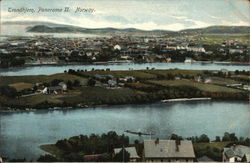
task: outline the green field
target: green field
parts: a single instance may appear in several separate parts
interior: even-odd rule
[[[195,150],[202,149],[204,149],[208,147],[208,146],[212,148],[213,147],[217,148],[221,150],[223,150],[223,148],[228,144],[232,142],[211,142],[209,143],[194,143],[193,145]]]
[[[114,77],[118,77],[133,76],[139,79],[152,79],[156,78],[156,75],[148,73],[138,70],[132,71],[125,70],[123,71],[95,71],[81,72],[82,75],[91,76],[98,74],[99,75],[113,75]]]
[[[209,97],[216,99],[231,100],[233,99],[238,100],[245,100],[248,98],[247,91],[240,89],[226,87],[227,84],[237,84],[243,82],[232,80],[235,78],[229,78],[210,76],[210,77],[202,71],[192,70],[181,70],[175,69],[173,70],[158,70],[114,71],[91,71],[85,72],[79,71],[75,72],[75,75],[65,73],[61,74],[56,74],[47,76],[43,75],[33,76],[4,76],[0,78],[0,86],[5,86],[7,85],[13,87],[18,91],[28,88],[32,88],[35,83],[49,83],[55,79],[60,79],[66,82],[70,80],[73,82],[75,80],[79,80],[81,84],[77,86],[74,86],[66,92],[57,94],[31,94],[27,96],[21,96],[16,93],[15,99],[13,96],[5,96],[5,94],[0,96],[0,105],[5,106],[9,106],[15,108],[40,108],[63,107],[76,107],[98,105],[132,104],[137,103],[146,103],[159,101],[163,99],[176,98]],[[122,87],[111,88],[101,81],[96,81],[96,86],[87,86],[88,78],[97,74],[102,75],[112,75],[117,78],[128,76],[132,76],[136,78],[136,82],[131,83],[127,83]],[[194,81],[193,78],[199,76],[211,78],[211,84],[207,84]],[[181,76],[182,80],[168,80]]]
[[[62,100],[70,104],[81,103],[83,103],[89,105],[94,104],[98,104],[125,103],[129,101],[133,101],[133,97],[134,97],[138,94],[137,92],[133,90],[128,88],[112,89],[108,89],[100,87],[82,87],[81,89],[80,87],[81,94],[80,94],[76,96],[69,97],[65,97],[59,98]]]
[[[161,75],[166,77],[167,75],[171,73],[171,74],[176,75],[184,75],[195,76],[203,73],[203,71],[199,70],[182,70],[176,69],[173,69],[169,70],[144,70],[144,72],[149,73],[155,75]]]
[[[222,86],[215,85],[209,84],[200,83],[192,81],[186,80],[151,80],[147,82],[149,82],[155,84],[157,84],[163,86],[190,86],[195,87],[203,91],[210,92],[225,92],[234,93],[242,92],[241,90],[230,88]]]
[[[13,87],[18,91],[20,91],[24,89],[33,88],[34,86],[34,84],[30,83],[18,82],[20,83],[17,83],[9,84],[9,86]]]
[[[193,145],[196,157],[199,158],[197,157],[207,156],[212,159],[216,161],[220,161],[221,163],[222,159],[221,161],[222,152],[223,148],[228,144],[232,142],[211,142],[209,143],[194,143]]]
[[[55,74],[53,75],[45,76],[47,75],[28,76],[1,76],[0,79],[0,86],[3,85],[7,85],[15,83],[31,83],[33,84],[41,82],[49,82],[55,79],[61,79],[66,81],[69,80],[73,81],[75,80],[79,80],[83,83],[86,83],[87,79],[85,78],[74,75],[68,74]]]

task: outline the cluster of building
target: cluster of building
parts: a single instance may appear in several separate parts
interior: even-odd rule
[[[179,141],[175,140],[161,140],[157,138],[158,139],[152,140],[145,140],[143,144],[144,146],[143,156],[139,156],[135,147],[114,148],[113,153],[113,157],[117,154],[124,151],[128,152],[130,157],[129,156],[129,161],[132,162],[142,162],[140,161],[149,162],[194,162],[195,160],[195,155],[193,147],[192,142],[188,140],[183,140]],[[85,155],[84,157],[86,161],[95,161],[101,155]]]
[[[140,161],[149,162],[217,162],[205,155],[201,157],[196,158],[193,146],[192,141],[188,140],[162,140],[158,138],[154,140],[145,140],[143,144],[144,148],[142,156],[139,156],[135,147],[114,148],[113,153],[113,157],[121,152],[125,153],[124,151],[128,152],[130,157],[129,160],[131,162],[142,162]],[[242,145],[232,145],[234,146],[224,148],[222,152],[222,162],[250,162],[250,147]],[[94,155],[85,155],[84,157],[86,161],[93,161],[97,160],[100,155],[96,154]],[[125,154],[122,155],[125,157]]]
[[[26,63],[33,64],[55,64],[67,62],[97,62],[101,61],[120,62],[132,62],[138,60],[138,55],[140,60],[140,61],[147,62],[162,61],[171,62],[171,57],[177,50],[179,54],[211,54],[214,52],[206,50],[201,44],[195,44],[195,37],[191,36],[159,37],[113,36],[115,37],[86,38],[65,38],[43,37],[34,37],[25,39],[0,42],[0,54],[14,54],[20,57],[25,57]],[[229,48],[228,42],[224,42],[218,50],[222,53],[227,53],[231,54],[238,53],[244,53],[247,49],[238,45]],[[190,63],[190,58],[185,61]],[[163,54],[169,54],[167,56]],[[109,56],[107,60],[107,56]]]
[[[101,82],[102,84],[103,85],[110,88],[112,87],[113,88],[117,88],[122,87],[127,83],[135,82],[136,81],[135,77],[131,76],[129,76],[121,77],[117,78],[112,75],[102,75],[96,74],[92,77],[96,80]]]

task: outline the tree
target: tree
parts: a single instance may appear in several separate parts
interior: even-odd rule
[[[215,141],[216,142],[221,142],[220,136],[216,136]]]
[[[222,140],[223,141],[230,141],[230,136],[228,132],[225,132],[223,137]]]
[[[17,96],[17,92],[15,88],[8,86],[1,86],[0,89],[0,95],[1,95],[14,98],[15,97]]]
[[[68,89],[72,89],[73,85],[72,81],[69,80],[69,82],[68,80],[66,84]]]
[[[182,140],[184,139],[180,136],[178,136],[178,135],[173,133],[171,136],[171,140]]]
[[[90,78],[87,83],[88,86],[95,86],[96,82],[94,79]]]
[[[40,162],[57,162],[58,161],[57,158],[54,157],[54,156],[47,154],[43,155],[41,155],[38,159],[37,161]]]
[[[206,134],[202,134],[199,138],[199,142],[210,142],[210,140]]]
[[[80,85],[80,81],[78,80],[74,80],[73,86],[75,87],[79,87]]]
[[[76,73],[75,70],[71,69],[69,69],[68,72],[70,74],[75,74]]]
[[[51,81],[51,86],[58,86],[59,83],[63,81],[62,79],[55,79]]]
[[[136,139],[134,142],[134,144],[139,144],[139,140]]]
[[[126,148],[122,148],[121,151],[114,156],[114,161],[117,162],[129,162],[130,158],[130,154],[124,149]]]
[[[168,73],[166,78],[169,80],[173,80],[174,79],[174,75],[170,73]]]
[[[231,133],[230,135],[229,133],[230,141],[235,141],[233,142],[238,141],[238,139],[235,135],[235,133]]]

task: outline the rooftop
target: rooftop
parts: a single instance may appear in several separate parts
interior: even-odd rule
[[[138,155],[136,150],[135,147],[126,147],[125,150],[130,154],[130,158],[140,158]],[[119,153],[122,149],[123,148],[115,148],[114,150],[115,154]]]
[[[174,140],[146,140],[145,142],[144,140],[145,158],[195,158],[192,142],[188,140],[185,140],[179,141],[179,143]]]

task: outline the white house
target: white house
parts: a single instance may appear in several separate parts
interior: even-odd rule
[[[61,82],[57,85],[61,86],[63,91],[67,91],[67,85],[63,82]]]
[[[250,147],[242,145],[234,145],[228,148],[224,148],[222,156],[223,158],[222,157],[223,162],[241,162],[243,158],[245,155],[249,155],[250,153]]]
[[[114,46],[114,50],[121,50],[121,46],[117,44],[117,45]]]

